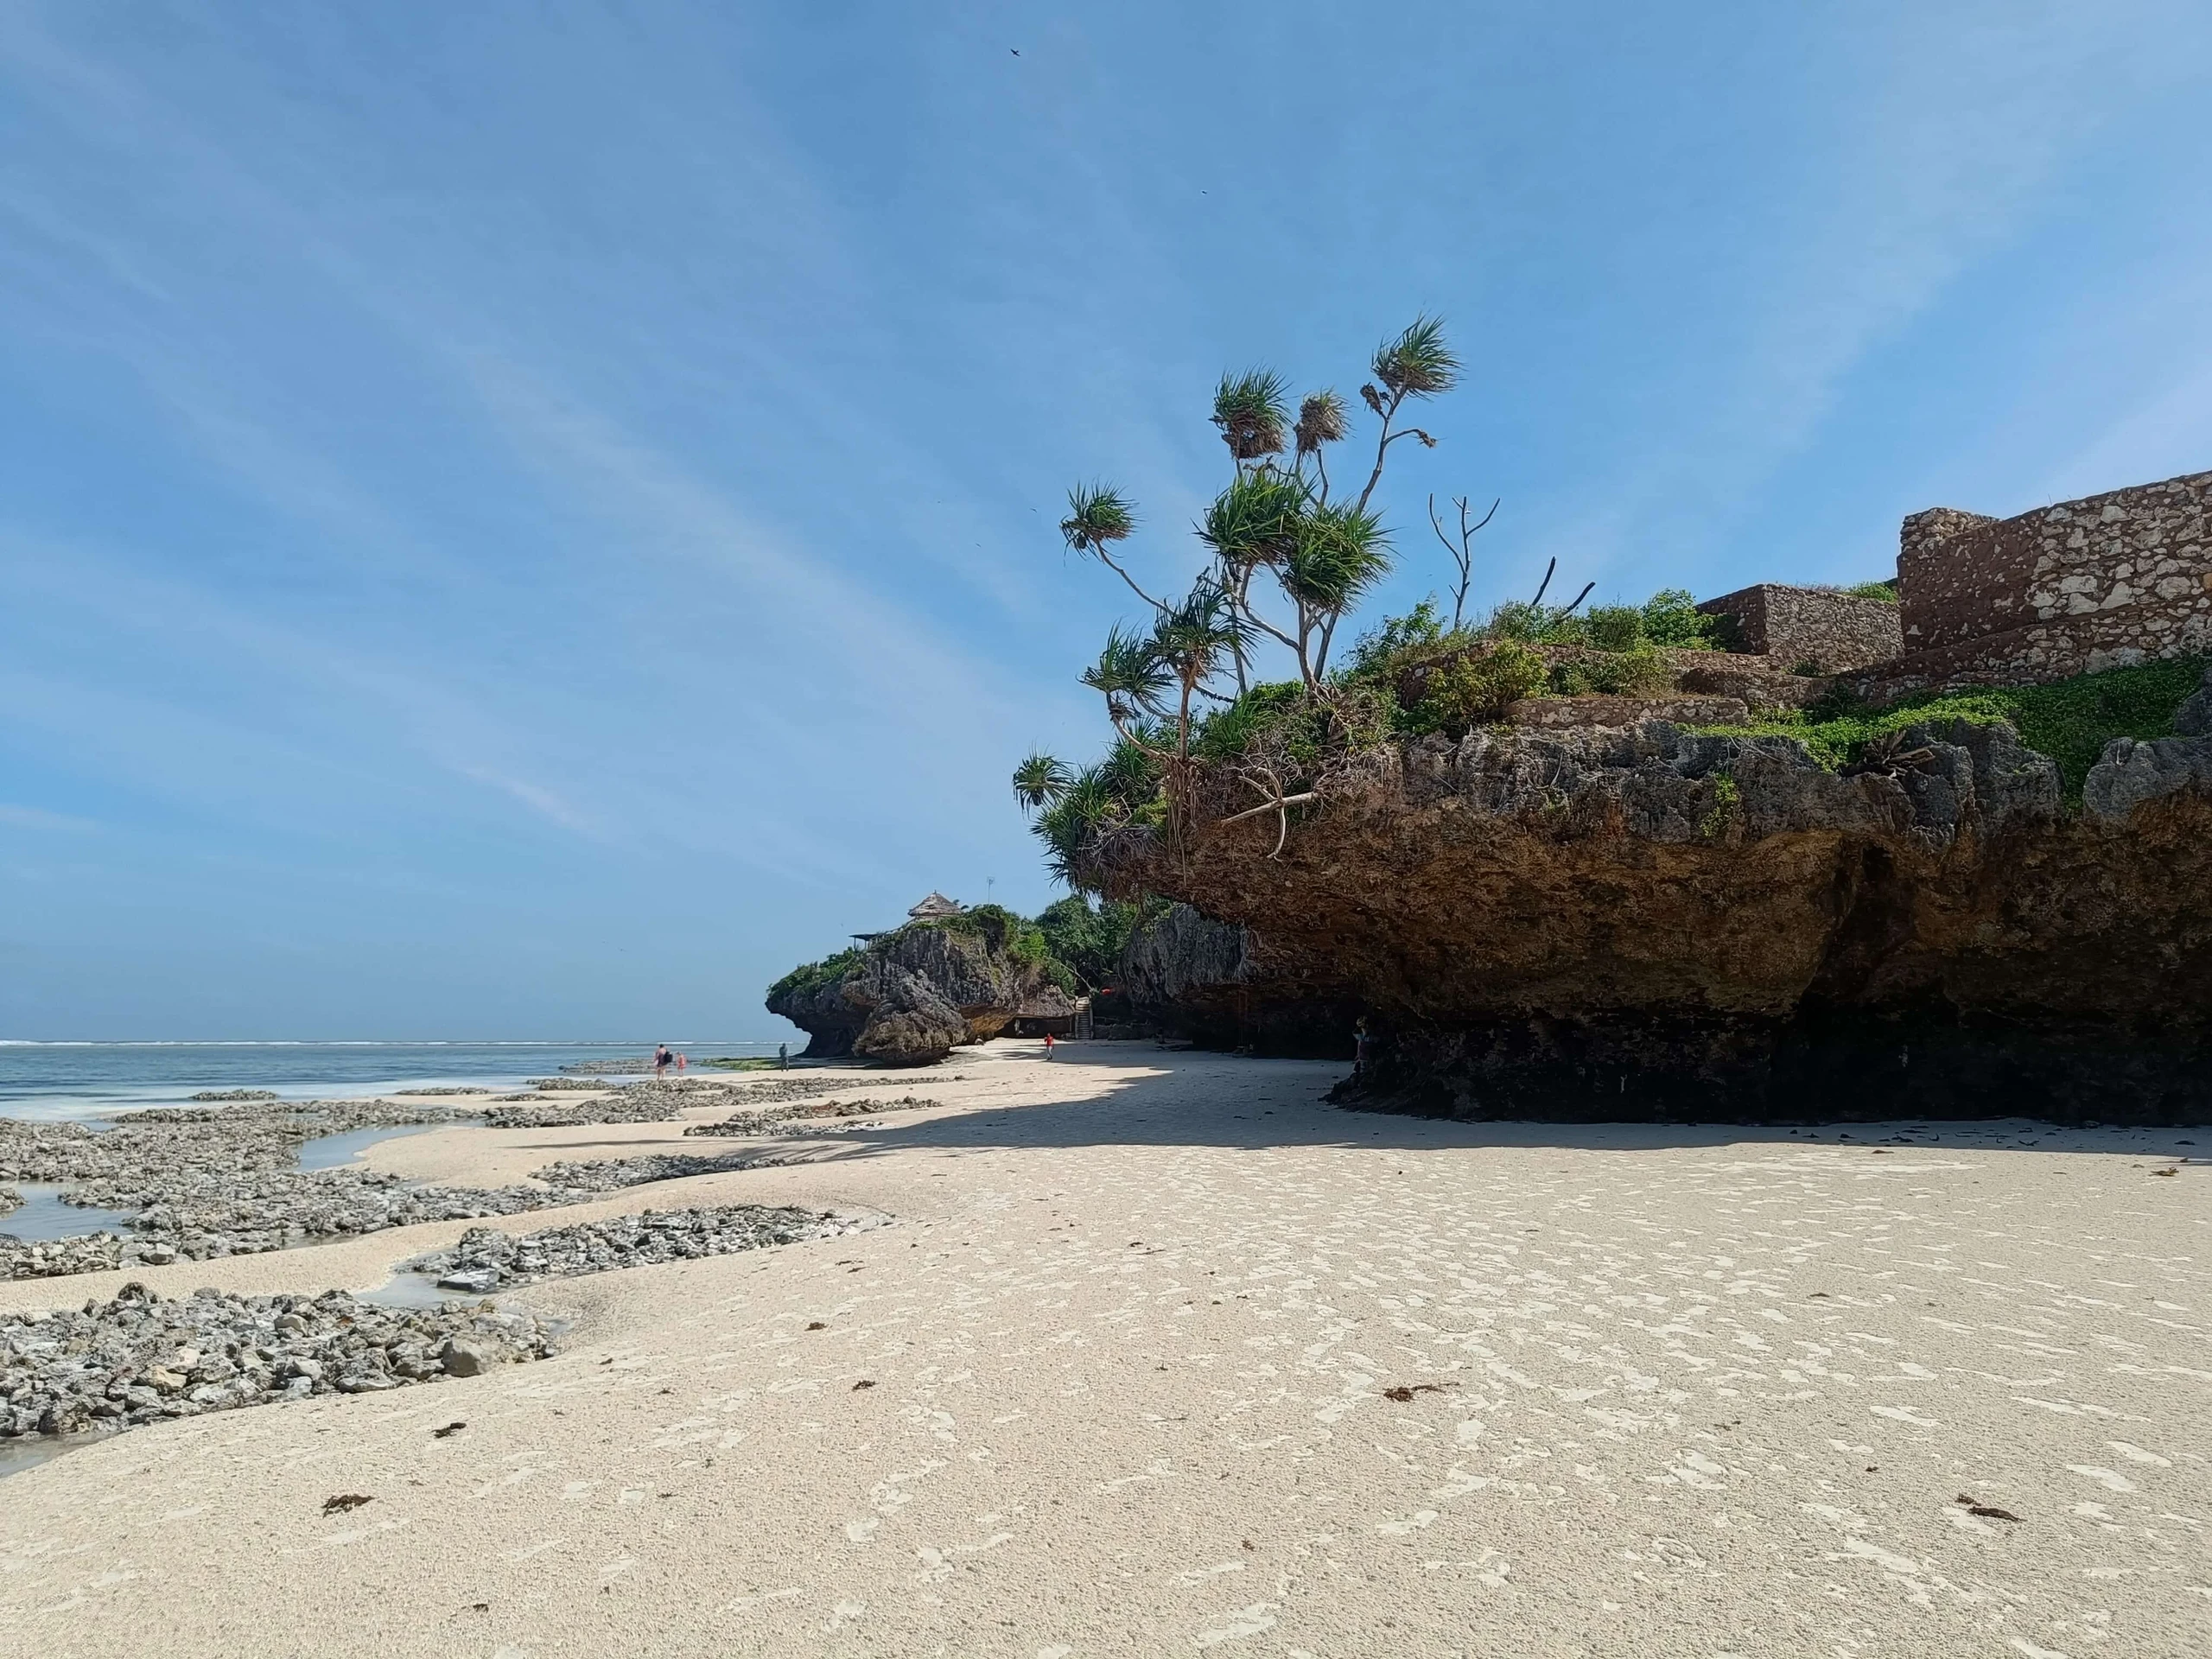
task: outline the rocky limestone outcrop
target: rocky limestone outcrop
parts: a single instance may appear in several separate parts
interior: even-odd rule
[[[1189,905],[1178,903],[1134,928],[1122,957],[1122,989],[1135,1007],[1146,1011],[1169,1009],[1190,995],[1219,994],[1247,982],[1251,943],[1249,931],[1243,926],[1211,921]]]
[[[2177,708],[2172,724],[2176,735],[2198,737],[2212,735],[2212,669],[2208,669],[2202,686]]]
[[[1044,964],[1015,956],[1008,926],[988,918],[912,924],[874,940],[842,975],[829,982],[796,992],[771,994],[766,1007],[809,1033],[808,1057],[853,1057],[882,1065],[907,1066],[934,1064],[957,1046],[995,1037],[1050,982]]]
[[[1350,1057],[1356,1007],[1340,997],[1306,995],[1294,980],[1276,976],[1265,942],[1244,926],[1212,921],[1188,905],[1178,903],[1133,929],[1122,957],[1118,990],[1142,1029],[1211,1047],[1317,1058]]]
[[[843,997],[844,976],[838,976],[822,984],[771,991],[765,1005],[769,1012],[787,1020],[808,1033],[809,1040],[802,1053],[802,1058],[845,1058],[853,1052],[854,1045],[867,1023],[867,1013]]]
[[[953,1047],[973,1039],[964,1013],[924,976],[897,963],[872,961],[843,986],[845,997],[866,1015],[864,1025],[852,1043],[852,1053],[857,1058],[893,1065],[927,1064],[944,1058]]]
[[[1616,729],[1476,731],[1459,741],[1429,737],[1354,757],[1319,780],[1322,800],[1272,858],[1275,826],[1252,820],[1178,851],[1141,828],[1115,832],[1096,848],[1089,873],[1111,892],[1164,893],[1246,935],[1247,957],[1228,986],[1250,995],[1255,961],[1264,962],[1267,995],[1287,1006],[1358,1007],[1374,1028],[1369,1065],[1347,1093],[1370,1104],[1465,1116],[1758,1119],[2024,1113],[2111,1122],[2190,1122],[2212,1115],[2212,736],[2113,743],[2090,777],[2081,810],[2064,805],[2058,768],[2005,728],[1951,721],[1910,728],[1842,774],[1822,769],[1791,739],[1695,735],[1662,721]],[[1199,812],[1224,817],[1249,800],[1227,776],[1201,783]]]

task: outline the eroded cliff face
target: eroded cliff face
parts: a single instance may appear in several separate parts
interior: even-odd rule
[[[1272,859],[1274,824],[1255,820],[1174,851],[1145,830],[1118,831],[1096,849],[1094,871],[1112,891],[1161,893],[1248,934],[1237,982],[1286,1006],[1363,1008],[1373,1026],[1370,1062],[1347,1094],[1373,1104],[1458,1116],[1751,1119],[2025,1114],[2111,1122],[2193,1122],[2212,1114],[2212,737],[2113,743],[2075,810],[2063,805],[2058,768],[2001,728],[1954,721],[1912,728],[1856,773],[1827,772],[1789,740],[1693,735],[1661,721],[1619,730],[1475,732],[1458,743],[1433,737],[1363,755],[1320,780],[1321,802]],[[1205,783],[1205,817],[1225,817],[1251,798],[1228,775]]]
[[[1306,995],[1296,974],[1282,976],[1263,942],[1242,925],[1214,922],[1187,904],[1175,904],[1159,918],[1135,928],[1121,960],[1120,991],[1141,1020],[1162,1034],[1188,1039],[1205,1046],[1312,1058],[1351,1058],[1357,1007],[1339,995]]]
[[[766,1007],[809,1033],[807,1057],[852,1057],[892,1065],[927,1065],[944,1058],[954,1046],[988,1040],[1000,1033],[1022,1007],[1052,988],[1043,964],[1020,960],[992,931],[924,922],[875,939],[851,968],[834,981],[801,991],[771,995]]]

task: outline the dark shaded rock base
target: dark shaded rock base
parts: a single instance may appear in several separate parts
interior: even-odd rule
[[[1378,1032],[1363,1072],[1342,1083],[1331,1097],[1353,1108],[1465,1120],[1777,1123],[2024,1116],[2069,1124],[2179,1126],[2212,1123],[2212,1043],[2203,1033],[2049,1016],[2021,1023],[1935,1005],[1884,1012],[1810,1007],[1785,1020],[1642,1014],[1595,1020],[1529,1016],[1455,1030]]]

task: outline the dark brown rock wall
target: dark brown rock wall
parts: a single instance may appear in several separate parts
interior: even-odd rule
[[[1377,1032],[1367,1090],[1470,1115],[1747,1117],[1963,1112],[2192,1121],[2212,1105],[2212,739],[2162,740],[2148,761],[2116,744],[2092,779],[2091,810],[2065,813],[2056,766],[2000,728],[1949,722],[1911,731],[1883,766],[1844,777],[1821,771],[1788,741],[1692,736],[1660,723],[1626,732],[1474,734],[1458,744],[1432,738],[1363,758],[1322,783],[1326,803],[1272,859],[1273,827],[1248,823],[1176,853],[1144,831],[1123,831],[1099,849],[1098,871],[1109,883],[1173,894],[1265,940],[1271,995],[1367,1011]]]

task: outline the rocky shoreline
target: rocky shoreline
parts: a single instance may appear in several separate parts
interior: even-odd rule
[[[80,1125],[0,1120],[0,1180],[62,1185],[64,1202],[128,1215],[127,1236],[98,1233],[49,1241],[0,1240],[0,1279],[41,1277],[268,1251],[422,1222],[515,1214],[575,1201],[587,1194],[555,1186],[483,1189],[416,1186],[391,1174],[351,1169],[302,1171],[298,1152],[309,1140],[363,1128],[404,1128],[462,1121],[453,1109],[370,1101],[154,1109],[131,1115],[98,1135]]]
[[[497,1217],[561,1207],[647,1182],[752,1166],[760,1161],[739,1154],[556,1163],[532,1173],[536,1184],[487,1188],[417,1185],[391,1173],[352,1168],[301,1170],[300,1149],[311,1141],[351,1130],[468,1123],[508,1129],[669,1121],[701,1106],[729,1106],[734,1115],[704,1132],[725,1135],[759,1133],[789,1117],[844,1117],[887,1109],[833,1101],[811,1112],[796,1105],[841,1089],[887,1085],[892,1082],[784,1079],[750,1086],[724,1080],[650,1078],[579,1099],[562,1078],[524,1104],[457,1107],[379,1100],[296,1102],[260,1100],[139,1110],[99,1133],[81,1125],[0,1119],[0,1219],[19,1203],[10,1181],[60,1185],[64,1203],[125,1215],[124,1230],[25,1242],[0,1236],[0,1280],[41,1278],[270,1251],[429,1221]],[[898,1105],[923,1104],[909,1094]]]
[[[204,1290],[185,1299],[167,1299],[134,1283],[110,1300],[44,1315],[0,1314],[0,1440],[117,1431],[143,1424],[329,1393],[367,1393],[482,1373],[501,1363],[543,1358],[551,1351],[551,1329],[534,1316],[458,1300],[435,1309],[390,1309],[335,1290],[321,1294],[245,1297]]]
[[[757,1134],[781,1123],[850,1119],[926,1107],[932,1103],[908,1094],[894,1100],[874,1101],[832,1099],[807,1104],[763,1107],[746,1111],[716,1122],[688,1125],[683,1132],[687,1136],[733,1138]]]
[[[401,1270],[435,1278],[438,1287],[480,1294],[498,1288],[681,1260],[694,1260],[771,1246],[828,1238],[884,1224],[880,1217],[823,1214],[787,1207],[730,1205],[658,1211],[545,1230],[518,1236],[493,1227],[472,1228],[452,1249],[421,1255],[404,1264]]]
[[[733,1084],[702,1079],[655,1079],[624,1085],[592,1098],[570,1101],[551,1097],[588,1088],[605,1089],[607,1085],[580,1085],[555,1079],[537,1084],[538,1095],[503,1096],[484,1111],[486,1126],[502,1128],[569,1127],[595,1123],[671,1122],[686,1109],[735,1102],[742,1098]],[[828,1085],[817,1085],[815,1092],[822,1092]]]
[[[131,1283],[111,1300],[48,1314],[0,1314],[0,1440],[111,1432],[161,1421],[325,1394],[371,1392],[483,1373],[499,1364],[543,1358],[552,1351],[553,1326],[529,1313],[459,1299],[429,1309],[396,1309],[345,1293],[246,1297],[206,1289],[176,1300]],[[454,1247],[410,1259],[401,1269],[472,1295],[543,1281],[831,1237],[888,1224],[887,1217],[757,1205],[727,1205],[645,1212],[516,1236],[490,1226],[471,1229]]]

